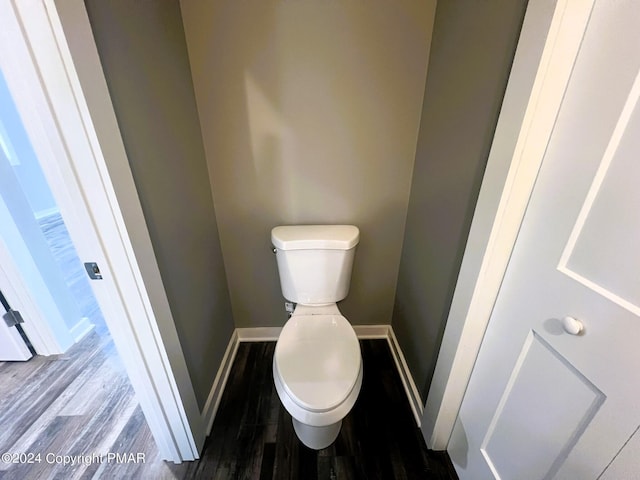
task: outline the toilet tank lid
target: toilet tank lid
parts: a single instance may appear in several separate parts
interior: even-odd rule
[[[295,226],[278,226],[272,229],[271,235],[271,239],[274,246],[279,249],[284,250],[319,249],[348,250],[357,245],[359,240],[359,229],[351,225],[299,225]]]

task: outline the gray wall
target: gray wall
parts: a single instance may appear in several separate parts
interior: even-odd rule
[[[361,0],[337,1],[261,1],[183,0],[181,6],[214,198],[235,322],[238,327],[280,326],[286,321],[275,260],[270,247],[270,229],[280,224],[347,223],[361,228],[361,241],[356,254],[350,294],[339,308],[353,324],[389,324],[391,320],[418,130],[435,2],[408,0],[400,2]]]
[[[426,396],[517,39],[526,2],[501,0],[490,2],[439,2],[429,59],[434,4],[411,0],[401,3],[378,2],[373,9],[367,2],[194,1],[109,1],[87,0],[87,8],[164,283],[200,406],[203,404],[233,328],[229,295],[237,327],[275,326],[285,323],[275,261],[270,252],[269,232],[273,225],[301,223],[352,223],[360,226],[362,239],[356,257],[351,293],[340,308],[354,324],[385,324],[391,320],[421,394]]]
[[[489,2],[468,1],[438,1],[413,176],[392,325],[418,388],[424,400],[429,388],[457,278],[475,205],[526,7],[526,0],[496,0]]]
[[[234,327],[221,252],[213,202],[201,135],[178,0],[131,1],[127,0],[87,0],[86,5],[98,50],[165,289],[200,408],[204,405]]]

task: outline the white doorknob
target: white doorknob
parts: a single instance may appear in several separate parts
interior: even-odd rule
[[[584,326],[581,321],[574,318],[570,316],[565,316],[562,320],[563,329],[568,333],[572,335],[578,335],[584,330]]]

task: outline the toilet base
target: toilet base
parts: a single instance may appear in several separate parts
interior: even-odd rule
[[[335,441],[340,431],[342,423],[342,420],[336,423],[320,427],[312,426],[304,424],[292,417],[294,429],[298,438],[304,445],[312,449],[319,450],[327,447]]]

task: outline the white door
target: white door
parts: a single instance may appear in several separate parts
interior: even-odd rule
[[[2,307],[1,313],[3,318],[0,321],[0,361],[24,361],[29,359],[33,356],[22,338],[17,326],[11,325],[16,317],[15,311],[11,309],[11,306],[0,289],[0,304]]]
[[[447,450],[461,479],[547,479],[640,478],[640,377],[640,1],[595,1],[578,53],[566,59],[574,67],[544,153],[544,158]],[[574,317],[585,329],[581,332],[571,331],[578,323],[563,325],[563,317]]]

